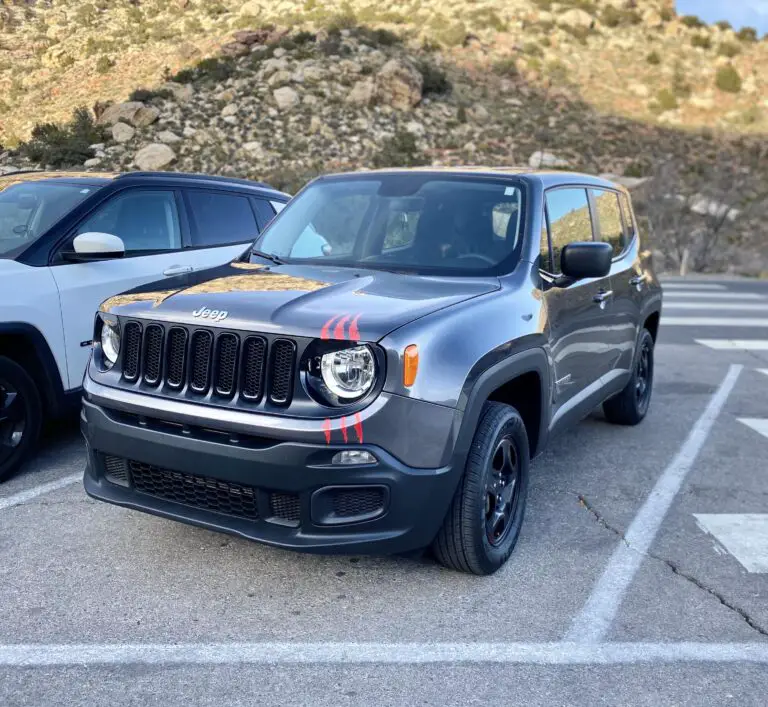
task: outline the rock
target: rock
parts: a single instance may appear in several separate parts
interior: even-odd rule
[[[178,102],[183,103],[187,102],[194,96],[194,90],[191,84],[181,84],[171,81],[166,83],[162,84],[161,89],[169,91],[173,94],[174,99]]]
[[[699,194],[696,194],[692,199],[689,207],[692,212],[702,216],[711,216],[720,219],[724,217],[733,222],[738,218],[741,212],[738,209],[732,208],[727,205]]]
[[[94,143],[96,144],[89,145],[89,149],[95,152],[103,150],[105,147],[105,143]]]
[[[202,145],[213,143],[214,139],[210,132],[206,130],[202,129],[196,131],[194,135],[194,139],[197,144]]]
[[[277,104],[278,108],[282,111],[290,110],[298,105],[300,101],[299,97],[296,91],[288,86],[284,86],[273,91],[273,96]]]
[[[249,46],[260,43],[263,43],[269,35],[269,31],[264,29],[259,29],[255,30],[244,30],[236,31],[233,35],[234,40],[239,43]]]
[[[187,125],[183,129],[182,133],[183,137],[188,138],[194,137],[196,135],[197,131],[196,129],[192,127]]]
[[[391,59],[381,68],[376,78],[376,94],[383,103],[399,110],[406,111],[418,104],[422,96],[423,78],[421,73],[409,63],[395,59]]]
[[[232,102],[236,94],[234,90],[230,88],[231,89],[226,89],[219,92],[215,95],[216,99],[223,102],[228,103]]]
[[[112,136],[115,141],[119,143],[124,143],[132,139],[136,133],[135,128],[123,122],[117,122],[112,128]]]
[[[326,72],[322,67],[316,66],[307,66],[302,69],[303,80],[307,83],[318,83],[326,78]]]
[[[346,98],[346,102],[352,105],[366,106],[370,104],[375,94],[376,88],[372,79],[366,79],[355,83]]]
[[[292,75],[289,71],[283,70],[278,70],[270,76],[266,83],[270,86],[276,87],[290,83],[292,79]]]
[[[100,165],[102,162],[101,158],[95,157],[87,160],[83,163],[84,167],[94,167]]]
[[[288,69],[288,63],[285,59],[271,58],[261,62],[261,73],[264,78],[266,78],[276,71]]]
[[[238,112],[239,108],[236,103],[229,103],[222,108],[221,113],[221,117],[234,116]]]
[[[248,45],[238,42],[230,42],[221,46],[220,51],[224,56],[235,57],[243,56],[250,53],[250,49]]]
[[[168,130],[160,132],[157,136],[159,141],[165,144],[171,144],[181,142],[182,138],[173,132]]]
[[[0,166],[0,175],[5,175],[14,173],[20,171],[20,169],[10,165],[5,166]]]
[[[287,54],[287,50],[282,47],[277,47],[273,52],[273,56],[278,59],[282,58],[283,57]]]
[[[424,136],[425,132],[425,128],[423,124],[419,122],[414,120],[415,121],[410,121],[406,124],[405,129],[408,132],[418,137]]]
[[[250,141],[242,144],[242,149],[249,154],[250,157],[261,158],[264,156],[264,149],[260,142],[256,141]]]
[[[559,16],[558,23],[574,27],[581,27],[588,28],[592,27],[595,21],[594,17],[584,10],[580,9],[571,9]]]
[[[648,86],[644,84],[635,82],[630,84],[629,87],[630,92],[637,96],[641,98],[648,98],[650,95],[650,90]]]
[[[143,102],[132,101],[112,105],[107,107],[101,114],[98,119],[98,123],[104,125],[114,125],[120,121],[132,123],[134,117],[138,111],[144,107]]]
[[[134,113],[133,118],[128,121],[136,127],[145,127],[155,122],[160,117],[160,110],[152,106],[143,106]]]
[[[239,13],[241,16],[254,17],[258,17],[262,11],[262,5],[260,0],[248,0],[240,6]]]
[[[316,134],[320,132],[323,125],[323,122],[319,116],[313,115],[310,120],[309,128],[308,129],[311,134]]]
[[[471,117],[475,122],[483,124],[483,123],[487,123],[490,118],[490,115],[487,109],[481,104],[477,104],[470,109],[469,113]]]
[[[696,107],[704,109],[709,109],[715,106],[715,101],[713,95],[704,94],[702,95],[696,95],[692,96],[689,100],[690,104]]]
[[[158,143],[153,143],[143,148],[135,155],[134,160],[135,164],[142,170],[147,171],[152,171],[159,170],[173,162],[176,158],[176,154],[171,148],[164,144]]]
[[[544,151],[536,151],[529,157],[529,166],[533,168],[542,168],[565,167],[569,166],[569,161],[559,157],[552,153]]]

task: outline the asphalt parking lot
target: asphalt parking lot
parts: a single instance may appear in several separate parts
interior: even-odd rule
[[[516,553],[501,572],[484,579],[444,570],[429,559],[311,556],[277,550],[93,501],[82,490],[83,447],[75,423],[50,432],[36,460],[0,489],[0,703],[5,705],[76,704],[328,704],[716,704],[765,705],[768,692],[768,284],[748,280],[667,280],[664,315],[657,352],[654,397],[648,419],[635,429],[609,426],[598,411],[558,440],[535,462],[526,521]]]

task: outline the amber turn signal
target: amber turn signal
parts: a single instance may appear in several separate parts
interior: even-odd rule
[[[418,346],[413,344],[406,347],[404,353],[404,359],[403,380],[404,386],[409,387],[413,385],[417,376],[419,361]]]

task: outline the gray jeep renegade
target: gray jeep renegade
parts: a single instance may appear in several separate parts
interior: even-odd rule
[[[628,193],[619,185],[584,175],[461,168],[367,172],[320,177],[305,187],[241,258],[231,264],[147,286],[105,301],[97,317],[92,359],[85,379],[82,427],[89,449],[84,489],[97,499],[287,548],[316,552],[407,553],[430,547],[441,564],[475,574],[491,574],[506,561],[518,540],[525,508],[530,462],[551,437],[601,405],[608,421],[633,426],[645,417],[652,392],[654,349],[663,297],[647,251],[641,248]]]

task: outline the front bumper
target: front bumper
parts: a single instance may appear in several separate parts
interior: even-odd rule
[[[94,498],[156,515],[290,549],[328,553],[400,553],[427,546],[435,536],[449,506],[461,471],[450,465],[431,469],[409,467],[377,444],[330,444],[250,436],[133,414],[97,403],[85,393],[80,424],[89,449],[84,481],[86,492]],[[379,461],[375,466],[331,466],[331,457],[339,450],[352,448],[369,450]]]

